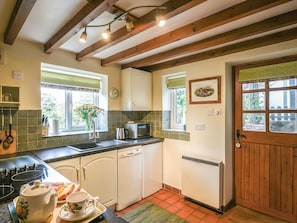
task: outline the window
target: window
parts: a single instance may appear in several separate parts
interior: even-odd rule
[[[94,74],[90,75],[90,72],[81,71],[43,64],[41,71],[41,104],[42,114],[46,117],[48,117],[50,134],[56,135],[56,134],[65,132],[86,131],[86,125],[83,121],[74,111],[75,108],[84,104],[94,104],[106,110],[107,105],[104,105],[104,96],[102,93],[102,85],[107,84],[107,80],[105,75]],[[100,115],[95,119],[96,129],[99,130],[107,130],[107,118],[105,114],[104,115]],[[58,130],[53,127],[52,120],[58,120]]]
[[[177,74],[175,75],[169,75],[164,77],[163,82],[163,110],[169,114],[164,116],[166,121],[163,121],[163,129],[181,130],[185,130],[186,118],[186,95],[185,78],[185,74]]]
[[[242,106],[243,114],[242,112],[243,129],[246,131],[271,132],[286,133],[297,133],[297,78],[284,78],[282,79],[261,81],[253,83],[243,83],[242,86],[243,91],[242,96]]]

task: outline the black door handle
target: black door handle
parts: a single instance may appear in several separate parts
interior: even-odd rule
[[[236,136],[238,140],[241,138],[245,138],[247,137],[243,134],[241,134],[239,129],[237,129],[236,132]]]

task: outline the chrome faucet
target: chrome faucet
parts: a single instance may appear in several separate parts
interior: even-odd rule
[[[91,122],[92,133],[89,133],[89,139],[94,141],[96,144],[96,139],[99,138],[100,138],[99,133],[99,131],[96,135],[96,131],[95,122],[93,118]]]

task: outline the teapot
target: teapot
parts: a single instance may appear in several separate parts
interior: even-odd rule
[[[32,185],[26,184],[22,185],[20,191],[20,195],[16,203],[16,213],[21,223],[36,223],[47,222],[48,219],[52,214],[57,204],[57,195],[55,190],[49,185],[41,184],[40,180],[36,180]]]

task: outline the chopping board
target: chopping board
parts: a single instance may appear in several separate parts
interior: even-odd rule
[[[7,148],[3,148],[3,142],[6,138],[5,131],[0,131],[0,137],[2,141],[0,145],[0,155],[11,154],[16,152],[16,139],[17,141],[16,134],[16,130],[12,130],[11,133],[14,138],[14,140],[12,144],[10,144],[10,146],[6,149]]]

